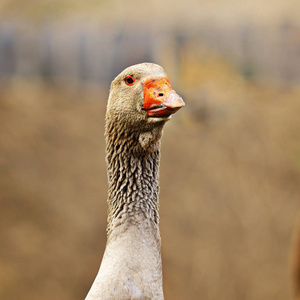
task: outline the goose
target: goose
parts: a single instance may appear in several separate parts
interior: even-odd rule
[[[108,178],[108,196],[107,243],[99,271],[85,299],[89,300],[128,299],[151,299],[164,300],[162,282],[161,241],[159,228],[158,199],[159,186],[158,182],[160,153],[160,141],[164,125],[171,117],[177,111],[185,105],[183,100],[172,88],[165,72],[160,65],[149,63],[142,63],[127,68],[123,71],[112,81],[107,106],[105,124],[107,174]]]

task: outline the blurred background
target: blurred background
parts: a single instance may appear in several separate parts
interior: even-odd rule
[[[183,97],[187,105],[165,126],[162,148],[160,179],[160,213],[165,299],[248,300],[291,300],[290,267],[293,233],[300,209],[300,4],[298,0],[262,0],[244,1],[228,0],[142,1],[46,0],[40,1],[0,0],[0,223],[0,299],[48,300],[59,299],[67,300],[84,299],[98,271],[106,241],[107,184],[105,163],[104,116],[110,81],[128,65],[147,61],[163,65],[173,86]]]

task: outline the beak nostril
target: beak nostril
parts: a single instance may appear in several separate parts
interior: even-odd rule
[[[163,93],[159,93],[158,95],[159,97],[163,97],[165,95]]]

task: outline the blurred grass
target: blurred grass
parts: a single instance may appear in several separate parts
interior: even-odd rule
[[[300,209],[299,194],[300,173],[298,164],[300,125],[300,91],[295,88],[281,88],[262,86],[245,80],[227,63],[217,56],[203,50],[202,58],[184,56],[184,69],[176,84],[181,91],[187,104],[166,126],[162,146],[160,206],[165,299],[193,299],[280,300],[289,298],[290,280],[288,266],[290,241],[297,214]],[[105,246],[106,206],[106,178],[104,158],[104,118],[107,93],[92,86],[50,85],[41,82],[16,79],[2,84],[0,96],[0,186],[1,193],[0,260],[0,299],[83,299],[97,273]],[[168,72],[168,60],[162,63]]]
[[[171,24],[177,28],[186,27],[197,24],[201,21],[219,24],[234,24],[246,22],[263,25],[272,25],[280,23],[287,18],[299,25],[300,6],[298,0],[282,0],[272,1],[268,0],[254,1],[249,0],[241,2],[233,0],[219,1],[221,0],[203,1],[195,1],[191,0],[183,2],[179,0],[168,0],[164,1],[154,0],[141,3],[140,1],[134,0],[127,2],[120,0],[109,1],[105,0],[88,0],[84,1],[74,0],[44,0],[37,2],[30,2],[23,0],[2,0],[0,3],[0,17],[5,17],[9,16],[40,21],[52,19],[62,20],[67,17],[80,17],[85,16],[89,21],[93,20],[113,24],[115,25],[121,23],[125,26],[135,24],[139,24],[139,26],[149,26],[159,28],[163,27],[167,24]]]

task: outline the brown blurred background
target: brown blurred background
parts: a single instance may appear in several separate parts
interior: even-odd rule
[[[110,81],[124,68],[132,64],[146,61],[161,64],[167,72],[173,87],[185,98],[186,106],[166,125],[162,144],[160,208],[165,299],[246,300],[285,300],[291,298],[290,257],[293,232],[300,209],[300,4],[298,0],[254,1],[219,0],[203,1],[140,1],[46,0],[40,1],[0,0],[0,281],[0,299],[49,300],[58,299],[67,300],[84,299],[99,268],[106,240],[106,206],[107,185],[104,155],[104,116]]]

